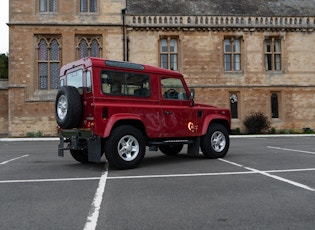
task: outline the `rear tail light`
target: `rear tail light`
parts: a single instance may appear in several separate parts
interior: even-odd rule
[[[86,127],[89,128],[93,128],[95,125],[95,123],[93,122],[88,121]]]
[[[84,126],[87,128],[93,128],[95,125],[94,121],[94,117],[87,117],[85,121],[84,119]]]

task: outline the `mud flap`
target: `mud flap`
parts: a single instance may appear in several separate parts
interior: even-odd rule
[[[58,147],[58,156],[63,157],[64,157],[64,150],[67,148],[64,148],[64,138],[60,136],[59,139],[60,137],[60,141]]]
[[[200,142],[200,138],[198,138],[200,137],[196,138],[192,144],[188,144],[188,147],[187,154],[192,155],[198,155],[199,153]]]
[[[101,145],[101,138],[98,136],[93,136],[95,137],[88,138],[87,142],[88,148],[88,161],[91,162],[100,162],[101,154],[102,156]]]

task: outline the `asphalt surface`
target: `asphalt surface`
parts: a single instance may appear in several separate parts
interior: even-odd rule
[[[315,136],[262,137],[231,137],[230,151],[223,160],[207,160],[202,155],[192,156],[182,153],[177,156],[166,156],[159,152],[147,152],[140,167],[132,170],[115,170],[105,162],[85,165],[78,163],[68,154],[63,158],[57,156],[58,140],[35,140],[31,141],[2,139],[0,145],[0,229],[145,229],[276,229],[315,229]]]

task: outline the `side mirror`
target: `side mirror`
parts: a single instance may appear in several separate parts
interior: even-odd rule
[[[194,100],[195,94],[195,90],[192,88],[190,91],[190,98],[188,99],[193,100]]]
[[[190,97],[189,98],[191,102],[191,107],[195,106],[194,105],[195,89],[194,91],[193,87],[190,91]]]

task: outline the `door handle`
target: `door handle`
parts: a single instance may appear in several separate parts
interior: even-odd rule
[[[164,114],[169,115],[173,114],[173,112],[171,111],[165,111]]]

